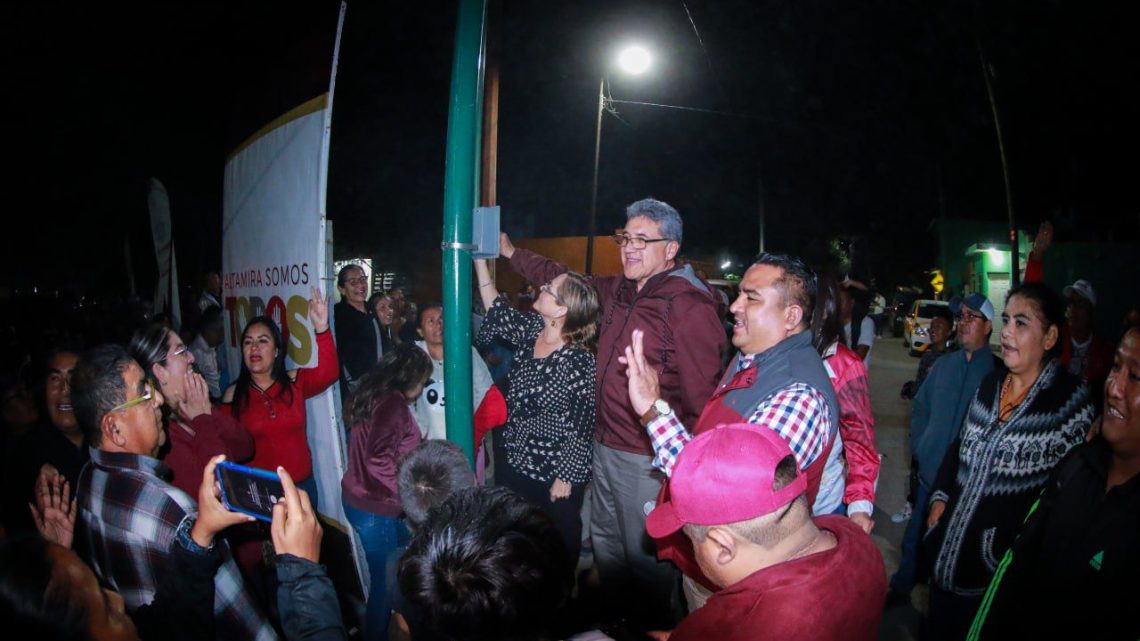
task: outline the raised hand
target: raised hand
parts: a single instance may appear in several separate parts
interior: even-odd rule
[[[509,237],[505,232],[500,232],[500,255],[508,259],[512,257],[515,251],[515,247]]]
[[[289,554],[315,562],[319,562],[320,544],[323,533],[320,523],[312,507],[308,494],[303,490],[299,490],[286,470],[282,467],[278,467],[277,472],[280,477],[284,491],[284,500],[277,502],[273,508],[273,519],[271,525],[271,535],[276,554]]]
[[[225,460],[225,455],[219,455],[210,459],[204,470],[198,496],[198,517],[190,533],[193,540],[202,547],[209,547],[218,533],[232,525],[253,521],[254,517],[228,510],[221,500],[221,491],[216,482],[215,471],[217,464]]]
[[[67,548],[71,548],[77,511],[75,500],[70,498],[69,482],[51,464],[46,464],[41,467],[35,483],[35,504],[29,503],[35,525],[40,534],[45,539]]]
[[[619,358],[619,362],[627,366],[628,390],[632,407],[639,416],[645,414],[653,403],[660,397],[660,392],[657,372],[650,367],[645,359],[643,346],[644,334],[643,330],[635,329],[632,333],[632,345],[624,347],[625,356]]]
[[[178,405],[176,411],[181,420],[188,423],[198,416],[210,414],[212,410],[208,386],[203,377],[196,372],[188,372],[184,378],[184,397]]]
[[[311,297],[308,302],[309,306],[309,317],[315,333],[321,333],[327,330],[329,326],[328,321],[328,299],[323,296],[316,286],[310,287],[311,293]]]

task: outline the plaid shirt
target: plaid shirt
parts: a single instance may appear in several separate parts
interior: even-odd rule
[[[140,455],[107,452],[91,447],[91,461],[80,474],[77,492],[77,501],[82,528],[76,537],[76,548],[89,561],[98,577],[122,596],[129,611],[152,602],[158,583],[158,575],[172,567],[171,549],[183,520],[197,517],[196,501],[165,481],[169,469],[157,459]],[[219,639],[270,641],[277,638],[272,628],[245,592],[239,570],[226,550],[225,560],[215,576],[215,624]]]
[[[759,404],[746,422],[761,425],[773,430],[787,442],[801,470],[805,470],[825,449],[830,433],[830,421],[826,408],[826,400],[817,390],[803,383],[794,383],[779,390]],[[683,447],[693,438],[674,414],[656,418],[648,424],[647,428],[655,453],[653,465],[669,476]],[[739,369],[744,369],[752,362],[749,358]]]

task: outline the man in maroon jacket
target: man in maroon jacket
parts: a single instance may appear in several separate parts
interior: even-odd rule
[[[702,607],[689,615],[669,636],[670,641],[751,641],[761,639],[868,640],[877,638],[886,583],[881,555],[867,534],[847,518],[829,515],[813,519],[806,496],[807,484],[786,441],[773,431],[753,424],[729,424],[698,435],[682,450],[672,471],[670,499],[658,505],[646,520],[649,533],[660,539],[682,530],[693,543],[697,562],[706,576],[721,588]]]
[[[651,411],[660,414],[676,413],[685,424],[695,424],[718,379],[726,338],[717,313],[715,292],[698,278],[692,267],[677,260],[682,238],[682,221],[676,210],[664,202],[646,198],[627,207],[625,230],[613,238],[621,249],[623,275],[592,278],[601,302],[597,359],[597,440],[593,454],[593,489],[590,506],[594,558],[607,603],[617,607],[637,625],[670,628],[674,620],[670,605],[677,572],[670,563],[657,561],[654,544],[645,532],[645,518],[661,487],[661,476],[652,466],[653,448],[628,397],[624,366],[618,361],[635,328],[643,330],[646,360],[660,374],[661,400]],[[568,270],[565,266],[523,249],[516,249],[504,233],[499,251],[531,283],[541,284]]]

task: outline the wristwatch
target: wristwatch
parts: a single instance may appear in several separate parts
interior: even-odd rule
[[[651,422],[662,416],[671,416],[673,412],[669,404],[664,400],[659,398],[655,400],[648,410],[640,417],[640,421],[645,427]]]

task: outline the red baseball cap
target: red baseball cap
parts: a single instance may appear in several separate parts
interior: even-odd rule
[[[807,490],[806,476],[798,471],[794,481],[780,490],[773,490],[775,471],[780,461],[793,454],[786,442],[772,430],[761,425],[743,424],[720,425],[696,437],[683,448],[674,466],[669,485],[669,499],[659,504],[646,518],[647,532],[654,538],[663,538],[679,530],[687,523],[710,526],[741,522],[774,512],[790,503]]]

